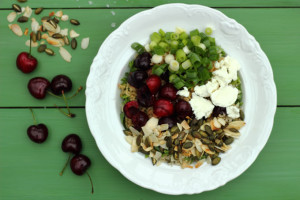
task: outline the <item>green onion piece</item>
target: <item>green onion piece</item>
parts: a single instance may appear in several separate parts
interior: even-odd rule
[[[153,50],[155,46],[156,48],[157,44],[157,43],[153,41],[151,41],[149,45],[150,49]]]
[[[180,89],[185,85],[184,82],[180,81],[174,84],[174,86],[175,88]]]
[[[197,72],[193,71],[188,71],[186,72],[187,78],[188,79],[194,79],[198,77],[198,76]]]
[[[186,61],[182,63],[182,68],[186,70],[187,69],[192,66],[192,64],[190,60],[189,59],[187,60]]]
[[[189,40],[183,39],[182,42],[184,45],[187,45],[188,41]]]
[[[199,46],[201,39],[202,38],[198,35],[194,35],[196,36],[192,36],[191,39],[192,42],[194,46]]]
[[[163,38],[165,36],[165,32],[161,29],[160,28],[159,33]]]
[[[179,38],[179,34],[177,33],[172,33],[170,37],[171,40],[178,40]]]
[[[195,53],[191,52],[190,54],[189,52],[189,58],[193,66],[198,67],[200,66],[201,62],[200,56],[199,56]]]
[[[175,40],[171,41],[171,44],[170,45],[172,49],[177,49],[178,47],[179,42]]]
[[[164,72],[165,71],[161,68],[159,67],[161,66],[154,66],[152,69],[152,73],[158,76],[162,75]]]
[[[185,52],[181,49],[180,49],[176,51],[176,60],[181,63],[185,61],[186,60],[186,56]]]
[[[198,29],[197,29],[190,31],[190,37],[192,37],[196,35],[199,35],[199,33]]]
[[[186,32],[182,32],[179,36],[180,39],[183,40],[188,38],[188,34]]]
[[[210,45],[216,46],[215,45],[215,38],[211,37],[208,37],[209,41],[210,41]]]
[[[209,58],[211,61],[215,61],[219,60],[219,54],[213,54],[209,56]]]
[[[213,31],[212,28],[208,27],[205,29],[205,34],[207,35],[211,35]]]
[[[173,83],[175,79],[180,78],[175,74],[171,74],[169,77],[169,82]]]
[[[207,70],[211,70],[213,68],[213,64],[214,63],[210,62],[207,68],[209,69]]]
[[[171,36],[172,32],[166,32],[165,35],[165,39],[167,40],[171,40]]]
[[[153,53],[159,55],[164,55],[165,51],[164,50],[161,46],[155,46],[153,49]]]
[[[179,70],[179,63],[175,60],[173,60],[170,62],[169,69],[171,72],[175,72]]]
[[[200,67],[198,70],[198,77],[204,82],[205,82],[211,78],[211,74],[209,73],[208,69],[204,68],[205,67]]]
[[[155,42],[158,43],[160,42],[161,38],[160,34],[156,32],[153,32],[150,36],[150,40]]]
[[[202,42],[207,48],[210,47],[210,43],[209,39],[207,39]]]
[[[165,42],[161,42],[160,41],[159,46],[163,48],[165,52],[168,52],[170,50],[169,45]]]
[[[202,39],[203,40],[207,39],[207,35],[204,33],[203,32],[199,33],[199,34]]]
[[[139,54],[143,54],[141,53],[145,52],[145,50],[144,46],[143,46],[140,44],[136,42],[132,44],[131,47],[133,49]]]

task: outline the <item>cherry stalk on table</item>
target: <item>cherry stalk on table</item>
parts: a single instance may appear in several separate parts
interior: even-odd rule
[[[34,114],[31,108],[30,109],[34,121],[34,125],[30,125],[32,126],[28,127],[27,132],[28,137],[34,142],[37,143],[44,143],[48,136],[48,130],[46,125],[44,124],[37,124]]]
[[[37,59],[33,56],[31,54],[31,36],[30,39],[30,46],[29,53],[27,52],[21,52],[18,56],[16,62],[16,64],[19,70],[20,70],[24,73],[29,73],[35,70],[38,64],[38,63]]]

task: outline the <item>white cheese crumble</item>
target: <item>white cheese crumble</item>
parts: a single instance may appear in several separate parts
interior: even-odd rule
[[[171,64],[169,63],[173,60],[175,60],[175,59],[174,55],[170,54],[169,54],[165,56],[165,61],[167,64]]]
[[[219,84],[217,80],[216,79],[212,79],[212,80],[207,82],[207,85],[206,83],[207,90],[210,95],[214,92],[219,88]]]
[[[190,94],[186,86],[185,88],[184,86],[183,90],[179,90],[177,93],[177,95],[185,97],[189,97]]]
[[[161,55],[154,54],[151,59],[151,62],[157,64],[162,62],[163,58]]]
[[[226,86],[224,87],[219,89],[212,93],[211,98],[212,102],[215,106],[226,107],[230,106],[235,103],[236,100],[238,95],[238,89],[234,87],[230,86]]]
[[[214,105],[208,100],[202,97],[200,97],[194,93],[192,94],[192,98],[189,102],[195,115],[196,119],[201,119],[203,117],[208,118],[211,114],[214,108]]]
[[[186,46],[185,47],[184,45],[183,50],[185,54],[189,54],[190,52],[189,48]]]
[[[217,64],[218,70],[214,71],[213,74],[214,76],[218,76],[223,78],[226,82],[226,83],[230,83],[233,80],[237,80],[237,72],[240,68],[240,65],[237,60],[228,56],[227,56]],[[215,65],[216,67],[216,62]]]
[[[232,118],[233,119],[239,118],[240,116],[240,112],[238,111],[240,111],[238,107],[236,106],[230,106],[226,108],[226,110],[228,117]]]
[[[197,95],[201,97],[209,97],[210,95],[207,90],[207,86],[205,85],[201,85],[203,86],[195,86],[194,90]]]

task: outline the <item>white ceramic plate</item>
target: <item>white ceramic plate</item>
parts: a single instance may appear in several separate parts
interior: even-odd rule
[[[87,82],[86,95],[86,113],[89,127],[101,152],[110,164],[117,169],[127,178],[138,185],[163,193],[177,195],[199,193],[219,187],[243,173],[254,161],[266,143],[271,132],[276,106],[276,88],[274,83],[272,69],[268,59],[253,36],[249,34],[245,28],[234,20],[229,18],[219,11],[204,6],[180,4],[166,4],[137,14],[129,18],[116,30],[108,36],[101,46],[92,64]],[[134,57],[134,51],[129,47],[133,42],[146,43],[151,33],[161,28],[166,31],[174,31],[176,27],[181,27],[188,31],[198,28],[201,32],[208,26],[213,27],[213,35],[216,39],[217,44],[222,46],[228,54],[238,60],[242,67],[240,72],[243,82],[245,119],[246,125],[241,132],[241,137],[234,142],[231,150],[221,156],[223,161],[217,166],[206,164],[197,169],[182,169],[178,167],[172,167],[165,164],[158,166],[152,166],[150,159],[145,159],[141,153],[131,153],[130,146],[124,139],[123,128],[119,116],[121,111],[119,93],[117,85],[127,68],[129,61]]]

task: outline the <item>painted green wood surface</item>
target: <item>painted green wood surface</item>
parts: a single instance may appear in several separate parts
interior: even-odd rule
[[[82,8],[91,7],[89,8],[96,7],[108,8],[117,7],[151,7],[163,4],[170,3],[178,3],[199,4],[208,6],[213,7],[283,7],[281,6],[287,7],[300,6],[300,2],[297,0],[264,0],[266,1],[258,0],[245,0],[241,1],[233,0],[176,0],[69,0],[59,1],[55,0],[51,1],[42,0],[28,0],[28,4],[29,4],[34,8],[38,7],[59,8]],[[1,2],[0,8],[11,8],[12,3],[16,2],[16,0],[6,0],[5,2]],[[21,4],[19,5],[27,5],[25,3]],[[46,1],[46,5],[42,4]]]
[[[73,56],[71,64],[66,62],[58,54],[53,57],[43,54],[36,53],[36,47],[33,51],[40,62],[38,69],[31,74],[27,75],[22,74],[15,66],[15,59],[18,53],[27,50],[25,42],[28,38],[15,36],[7,26],[8,22],[4,20],[0,20],[0,35],[5,37],[0,38],[0,47],[12,46],[10,49],[0,48],[0,78],[1,82],[0,87],[1,94],[0,99],[0,106],[53,106],[53,102],[63,105],[63,102],[50,97],[42,101],[33,98],[27,94],[26,84],[30,78],[37,76],[44,76],[49,79],[56,75],[61,73],[69,75],[74,78],[75,87],[81,85],[85,86],[85,82],[88,74],[90,65],[100,46],[104,39],[116,28],[111,27],[112,22],[119,26],[124,20],[138,12],[142,11],[142,9],[114,9],[115,15],[111,15],[111,10],[96,10],[83,9],[79,10],[63,10],[68,14],[77,18],[81,21],[81,25],[75,28],[81,35],[79,41],[84,37],[90,36],[90,46],[86,51],[79,48],[75,51],[68,47]],[[298,77],[300,70],[298,58],[298,53],[300,50],[300,30],[298,25],[300,22],[300,9],[230,9],[218,9],[230,17],[235,19],[247,28],[247,29],[258,41],[270,60],[273,70],[278,93],[278,105],[298,105],[300,101],[300,93],[294,93],[300,88],[300,80]],[[83,93],[69,102],[74,106],[83,106],[85,101]],[[6,17],[9,11],[0,11],[0,18],[2,19]],[[67,21],[63,23],[67,28],[72,28]],[[26,25],[22,23],[22,28],[25,29]]]
[[[32,124],[31,114],[28,109],[0,109],[0,177],[0,200],[21,200],[25,199],[36,200],[55,200],[70,199],[74,200],[97,199],[126,199],[135,200],[142,199],[171,200],[182,199],[203,199],[208,200],[213,199],[250,200],[257,199],[288,200],[300,198],[299,188],[300,184],[300,163],[299,159],[300,150],[299,146],[300,134],[288,127],[294,127],[300,121],[300,108],[278,108],[272,133],[267,144],[253,165],[239,177],[222,187],[212,191],[196,195],[169,196],[160,194],[140,187],[130,182],[108,163],[99,152],[88,129],[83,109],[76,109],[77,118],[67,119],[54,109],[34,109],[38,122],[47,124],[49,128],[49,137],[45,144],[34,144],[27,138],[26,131],[27,127]],[[68,156],[60,150],[61,139],[69,133],[78,133],[83,139],[83,153],[87,154],[92,160],[92,165],[89,172],[93,178],[95,189],[94,195],[90,195],[90,186],[87,176],[78,177],[72,174],[69,167],[61,178],[58,174]]]

